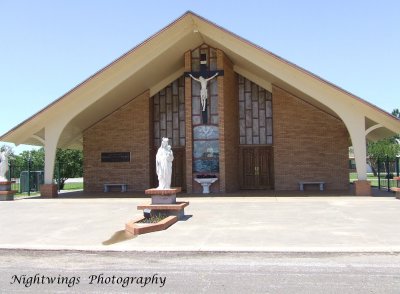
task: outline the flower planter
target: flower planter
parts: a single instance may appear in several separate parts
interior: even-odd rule
[[[125,231],[126,231],[134,235],[138,235],[153,232],[167,229],[170,226],[176,222],[177,222],[178,218],[177,216],[169,216],[160,221],[156,223],[141,223],[139,222],[146,218],[143,216],[141,216],[125,224]]]
[[[145,213],[147,214],[150,213],[150,217],[158,217],[161,215],[166,217],[156,223],[146,223],[142,222],[145,218],[145,216],[140,216],[125,224],[125,231],[134,235],[138,235],[163,230],[165,230],[179,220],[184,219],[184,208],[189,205],[189,202],[176,202],[176,193],[181,192],[181,188],[179,187],[168,189],[146,189],[144,194],[152,196],[152,204],[142,204],[137,206],[138,211],[147,209],[151,211]]]

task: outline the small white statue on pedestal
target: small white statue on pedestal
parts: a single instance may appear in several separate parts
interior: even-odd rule
[[[0,182],[7,181],[8,181],[6,175],[9,169],[9,165],[8,158],[12,151],[12,149],[5,146],[3,147],[2,147],[0,155]]]
[[[156,172],[158,177],[159,185],[157,189],[170,189],[171,187],[172,168],[173,154],[171,147],[168,143],[169,139],[167,138],[162,138],[161,146],[159,148],[156,155]]]

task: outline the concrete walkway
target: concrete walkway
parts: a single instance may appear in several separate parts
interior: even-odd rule
[[[150,199],[136,198],[72,198],[66,197],[57,199],[27,199],[5,202],[0,202],[0,248],[127,251],[234,251],[293,252],[400,252],[400,201],[392,197],[209,197],[178,198],[190,201],[190,205],[185,211],[188,216],[185,221],[179,221],[167,230],[133,237],[124,233],[124,224],[142,213],[136,210],[137,204],[148,203]]]

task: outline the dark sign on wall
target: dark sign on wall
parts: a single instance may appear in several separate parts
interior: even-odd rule
[[[130,162],[130,152],[102,152],[101,155],[101,162]]]

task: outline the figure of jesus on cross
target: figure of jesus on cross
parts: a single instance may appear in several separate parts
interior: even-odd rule
[[[208,81],[212,80],[214,78],[218,75],[218,72],[217,72],[211,77],[206,79],[201,76],[198,78],[196,78],[191,74],[188,75],[194,80],[200,83],[201,88],[200,93],[202,109],[203,113],[206,109],[206,101],[208,97],[208,91],[207,87]]]

